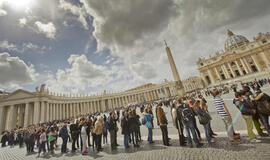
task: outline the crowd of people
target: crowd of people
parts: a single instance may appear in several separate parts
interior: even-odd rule
[[[132,145],[139,148],[142,140],[141,131],[141,127],[146,127],[148,130],[148,136],[147,140],[151,145],[155,142],[153,138],[154,118],[162,133],[162,139],[163,145],[167,146],[171,145],[168,133],[168,124],[167,115],[164,111],[164,107],[170,107],[173,125],[178,131],[180,146],[197,147],[203,146],[201,133],[197,125],[203,125],[207,145],[211,145],[217,141],[217,134],[213,132],[211,125],[212,118],[208,110],[207,102],[202,93],[207,97],[211,95],[218,114],[224,123],[225,129],[228,135],[228,141],[232,144],[240,144],[240,134],[235,131],[231,116],[227,106],[221,96],[224,91],[222,87],[216,88],[208,89],[201,93],[195,92],[183,97],[174,97],[170,99],[154,101],[136,105],[131,105],[125,108],[107,113],[97,113],[93,115],[86,115],[76,119],[70,119],[62,121],[55,121],[44,124],[32,125],[25,128],[20,128],[9,131],[3,131],[1,141],[2,147],[6,147],[7,143],[11,147],[18,144],[21,149],[24,145],[28,154],[34,153],[36,148],[39,157],[42,151],[44,154],[49,153],[53,155],[56,148],[60,147],[59,142],[61,142],[61,153],[64,154],[68,152],[78,152],[75,150],[80,150],[82,155],[87,155],[90,148],[99,152],[103,151],[104,145],[108,144],[107,137],[109,133],[110,139],[110,145],[112,150],[116,149],[119,145],[118,140],[118,134],[123,134],[123,145],[127,150]],[[270,128],[268,119],[270,114],[270,98],[267,94],[262,92],[260,88],[265,85],[270,84],[270,79],[263,79],[241,84],[243,89],[239,90],[235,84],[225,89],[229,88],[236,95],[232,103],[239,109],[246,124],[248,136],[251,143],[259,143],[263,137],[270,135]],[[68,142],[72,143],[70,150],[66,147]],[[253,123],[257,131],[257,136],[253,131]],[[138,107],[143,116],[136,112]],[[267,133],[262,130],[265,129]]]

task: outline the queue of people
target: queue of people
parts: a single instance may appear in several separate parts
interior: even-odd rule
[[[61,138],[61,153],[74,152],[80,151],[82,155],[87,155],[91,147],[98,152],[103,151],[104,147],[107,143],[107,136],[110,135],[110,146],[113,151],[120,145],[117,141],[119,132],[123,135],[123,146],[127,149],[131,147],[140,147],[142,140],[141,131],[141,127],[146,127],[148,132],[147,141],[151,145],[155,143],[153,136],[154,123],[154,119],[156,119],[161,132],[163,145],[167,146],[171,146],[168,130],[168,119],[163,107],[167,107],[171,109],[171,113],[173,125],[178,132],[180,146],[196,147],[199,148],[203,146],[201,132],[197,126],[201,124],[204,130],[206,143],[210,146],[217,141],[216,136],[211,127],[212,118],[208,110],[207,102],[203,95],[196,92],[183,97],[175,97],[167,100],[151,102],[139,105],[131,105],[121,110],[113,111],[109,113],[97,113],[93,115],[83,116],[79,118],[62,121],[56,121],[44,124],[32,125],[26,128],[15,129],[11,131],[5,131],[2,135],[1,143],[2,147],[6,147],[7,142],[10,148],[17,144],[21,147],[25,146],[27,154],[34,153],[35,147],[39,157],[42,151],[44,155],[48,153],[55,155],[55,149],[60,147],[58,139]],[[246,123],[248,137],[251,143],[259,143],[263,137],[270,135],[270,128],[268,119],[270,114],[270,97],[259,88],[269,83],[269,80],[265,79],[246,83],[242,83],[242,90],[237,90],[238,86],[234,84],[230,89],[236,94],[233,103],[239,110]],[[231,115],[226,104],[222,97],[223,90],[216,88],[204,92],[206,96],[213,95],[213,103],[216,109],[217,113],[224,123],[225,129],[228,136],[228,141],[232,144],[240,144],[240,134],[235,131]],[[68,142],[72,143],[70,151],[67,146]],[[257,136],[253,131],[253,124],[257,131]],[[142,114],[136,113],[138,106]],[[156,114],[155,118],[153,112],[155,107]],[[264,127],[267,133],[262,132]]]

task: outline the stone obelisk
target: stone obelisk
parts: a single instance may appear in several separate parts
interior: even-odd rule
[[[175,86],[177,90],[179,96],[182,97],[185,95],[185,91],[181,80],[177,69],[172,55],[170,49],[167,45],[166,41],[165,40],[166,49],[165,47],[167,54],[170,65],[173,75],[175,83]]]

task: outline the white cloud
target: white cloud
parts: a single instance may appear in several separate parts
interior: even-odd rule
[[[51,22],[50,22],[46,24],[39,21],[36,21],[35,24],[38,28],[38,31],[41,33],[45,34],[48,38],[53,39],[55,38],[56,30],[56,29],[53,23]]]
[[[0,41],[0,48],[5,49],[7,49],[9,51],[18,51],[18,49],[16,45],[16,44],[8,42],[7,40],[2,40],[4,41]]]
[[[213,54],[223,48],[226,37],[226,30],[229,28],[247,36],[256,33],[254,29],[258,32],[262,32],[269,31],[269,24],[264,23],[270,18],[270,1],[266,0],[257,1],[247,0],[242,0],[236,1],[232,0],[222,1],[210,0],[197,2],[197,0],[169,0],[165,1],[161,0],[133,1],[135,0],[115,0],[113,3],[106,0],[80,0],[85,6],[87,13],[93,17],[93,26],[95,29],[93,34],[97,41],[99,51],[109,48],[112,55],[117,57],[124,64],[117,67],[130,71],[128,72],[132,77],[134,82],[140,82],[144,83],[148,81],[159,82],[166,78],[172,80],[172,74],[167,60],[165,48],[163,40],[166,39],[171,49],[182,79],[186,78],[190,76],[198,75],[196,62],[199,57],[208,57],[209,54]],[[259,19],[259,17],[264,17],[264,19]],[[253,27],[255,23],[257,27]]]
[[[0,41],[0,49],[6,50],[9,51],[15,51],[20,53],[24,53],[28,51],[35,51],[37,53],[44,53],[50,51],[52,48],[51,47],[41,46],[38,45],[30,42],[25,42],[21,44],[15,44],[10,42],[6,40],[2,40],[4,41]]]
[[[26,49],[31,49],[36,50],[40,48],[39,46],[30,42],[26,43],[23,43],[23,48]]]
[[[92,87],[97,87],[95,86],[101,85],[107,81],[108,81],[109,72],[107,68],[99,65],[94,64],[90,61],[89,61],[85,55],[71,55],[68,60],[67,60],[70,65],[70,68],[67,68],[63,70],[61,69],[58,70],[55,76],[51,75],[50,76],[46,83],[52,90],[65,92],[66,91],[70,91],[78,93],[78,92],[82,92]]]
[[[86,18],[89,15],[86,12],[84,7],[81,7],[73,5],[70,3],[64,0],[60,0],[59,3],[59,8],[61,8],[67,11],[69,11],[73,14],[77,16],[78,16],[78,20],[83,26],[87,31],[88,28],[88,24]]]
[[[35,73],[35,70],[33,65],[29,65],[29,66],[22,60],[18,57],[14,57],[10,56],[10,54],[6,52],[2,53],[0,53],[0,87],[3,88],[7,89],[16,88],[20,87],[22,85],[31,83],[35,81],[37,76],[37,73]]]
[[[4,10],[0,8],[0,17],[3,16],[7,15],[7,12]]]
[[[19,18],[19,23],[20,27],[22,27],[26,25],[27,21],[27,19],[25,18],[21,18],[20,20]]]

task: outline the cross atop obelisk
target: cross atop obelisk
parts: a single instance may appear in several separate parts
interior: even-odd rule
[[[179,74],[174,61],[173,57],[171,53],[171,51],[167,44],[165,40],[164,39],[165,45],[167,47],[165,47],[167,54],[170,65],[173,75],[177,91],[180,97],[184,96],[185,93],[182,82],[181,81]]]

